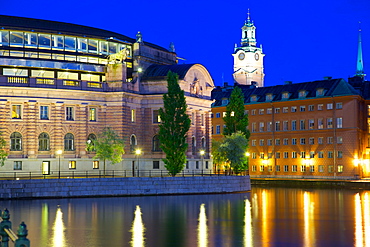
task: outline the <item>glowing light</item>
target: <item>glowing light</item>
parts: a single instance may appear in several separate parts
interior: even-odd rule
[[[207,222],[207,218],[205,210],[205,204],[201,204],[200,207],[200,211],[198,221],[199,221],[198,226],[198,247],[207,247],[208,245],[208,231]]]
[[[142,149],[136,149],[135,152],[136,155],[140,155],[142,151],[140,150]]]
[[[314,220],[314,204],[311,200],[311,195],[310,193],[306,191],[303,196],[304,198],[304,230],[305,234],[304,241],[304,246],[315,246],[315,243],[311,243],[313,242],[311,241],[316,239],[314,235],[315,235]]]
[[[53,228],[53,246],[56,247],[66,247],[64,232],[65,229],[63,221],[63,214],[60,207],[58,206],[56,213],[56,216]]]
[[[249,200],[247,198],[245,201],[245,207],[244,226],[244,247],[249,247],[253,246],[252,226],[251,208],[251,204]]]
[[[261,162],[265,165],[269,164],[268,163],[268,160],[264,160]]]
[[[355,246],[359,246],[357,247],[363,246],[363,236],[362,219],[362,214],[361,201],[359,193],[358,192],[355,196]]]
[[[244,154],[248,157],[251,155],[249,154],[251,153],[247,152]]]
[[[138,68],[138,72],[141,73],[143,71],[142,68]]]
[[[205,151],[204,150],[200,150],[200,154],[201,156],[205,155]]]
[[[130,242],[132,247],[141,247],[145,246],[145,227],[142,220],[142,215],[140,207],[137,204],[136,209],[134,214],[134,218],[131,230],[132,234],[132,241]]]
[[[62,150],[58,150],[57,149],[56,154],[61,155],[63,151]]]

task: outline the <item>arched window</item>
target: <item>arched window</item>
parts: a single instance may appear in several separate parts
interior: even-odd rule
[[[10,137],[11,142],[10,149],[12,151],[21,151],[22,149],[22,135],[18,132],[13,132]]]
[[[130,141],[130,150],[131,152],[135,152],[135,151],[137,144],[136,136],[133,134],[132,136],[131,134]]]
[[[74,151],[74,138],[73,134],[69,133],[67,133],[64,137],[64,150],[67,151]]]
[[[192,138],[192,154],[195,155],[196,153],[196,141],[194,135]]]
[[[38,139],[39,143],[39,149],[37,150],[42,151],[49,151],[50,149],[50,138],[48,134],[44,132],[43,132],[39,135]]]
[[[153,152],[158,152],[162,151],[160,147],[160,142],[159,137],[160,136],[156,135],[153,137],[152,144],[152,148]]]
[[[206,144],[205,137],[202,137],[201,142],[201,146],[202,148],[206,148]]]
[[[97,138],[96,139],[96,135],[91,133],[91,134],[88,135],[87,142],[86,141],[87,147],[87,151],[91,152],[96,151],[95,147],[95,143],[94,142]]]

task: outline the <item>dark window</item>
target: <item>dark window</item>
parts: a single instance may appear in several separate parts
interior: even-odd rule
[[[22,135],[18,132],[13,132],[10,137],[11,141],[10,150],[13,151],[21,151],[22,149]]]
[[[153,169],[159,169],[159,161],[153,161]]]
[[[154,152],[158,152],[162,151],[160,147],[160,142],[159,137],[160,136],[156,135],[153,137],[152,144],[152,149]]]
[[[49,151],[50,149],[50,139],[48,134],[44,132],[40,134],[38,138],[39,142],[39,151]]]
[[[74,138],[73,134],[69,133],[67,133],[64,138],[64,150],[67,151],[74,151]]]

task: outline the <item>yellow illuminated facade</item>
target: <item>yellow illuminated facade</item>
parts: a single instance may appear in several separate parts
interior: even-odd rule
[[[141,150],[140,159],[140,170],[158,172],[166,170],[162,161],[164,154],[160,148],[158,133],[160,121],[158,109],[163,106],[162,95],[167,92],[166,74],[170,70],[179,75],[179,85],[185,92],[188,113],[193,122],[188,133],[187,170],[201,170],[199,165],[203,160],[205,164],[203,169],[208,170],[212,168],[210,156],[211,130],[210,117],[211,91],[214,87],[212,78],[206,68],[199,64],[177,64],[177,53],[144,40],[142,34],[138,33],[135,39],[121,34],[95,28],[66,23],[0,15],[0,89],[2,93],[0,97],[0,130],[7,143],[6,150],[9,154],[2,171],[7,172],[41,172],[46,176],[52,175],[60,169],[62,176],[70,172],[86,171],[97,172],[102,168],[102,163],[94,159],[95,153],[93,148],[87,150],[87,144],[91,143],[104,127],[111,126],[125,141],[125,152],[122,163],[115,165],[107,164],[107,170],[124,170],[128,176],[135,165],[136,157],[135,150]],[[199,150],[205,150],[204,155],[200,155]],[[57,154],[56,150],[62,150],[62,154]]]

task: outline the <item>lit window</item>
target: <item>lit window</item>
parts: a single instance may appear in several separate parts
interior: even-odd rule
[[[160,123],[161,121],[159,113],[159,110],[153,110],[153,123]]]
[[[305,90],[301,90],[300,92],[299,90],[299,98],[307,97],[306,96],[306,91]]]
[[[94,162],[93,160],[93,169],[99,169],[99,161],[95,160]]]
[[[12,119],[20,119],[22,118],[21,105],[12,105]]]
[[[283,113],[288,113],[289,109],[288,111],[288,107],[283,107],[283,111],[282,109]]]
[[[96,108],[89,108],[89,121],[96,121],[97,119],[97,113]]]
[[[263,115],[264,113],[264,109],[259,109],[259,115]]]
[[[318,121],[318,129],[323,129],[324,127],[324,123],[323,118],[319,118]]]
[[[338,165],[338,172],[341,173],[343,172],[343,165]]]
[[[318,104],[317,108],[319,111],[323,110],[323,104]]]
[[[76,169],[76,161],[69,161],[69,169]]]
[[[267,113],[268,114],[272,114],[272,108],[267,108],[266,114]]]
[[[309,119],[309,129],[314,129],[314,119]]]
[[[309,154],[310,158],[314,158],[315,156],[315,152],[314,151],[310,151],[310,156]]]
[[[282,99],[289,99],[289,92],[283,92],[282,95]]]

